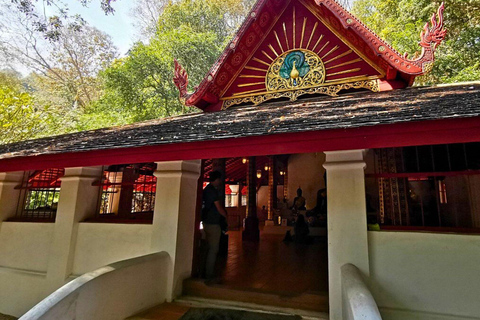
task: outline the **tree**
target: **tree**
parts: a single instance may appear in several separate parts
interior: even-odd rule
[[[238,28],[244,20],[250,10],[257,1],[258,0],[211,0],[210,3],[218,8],[223,14],[223,19],[226,23],[228,30],[229,35],[232,35]]]
[[[132,18],[135,20],[134,25],[137,29],[138,36],[140,40],[144,41],[144,40],[148,41],[150,38],[154,37],[157,31],[158,19],[162,13],[165,6],[168,4],[169,0],[136,0],[134,9],[131,13]]]
[[[57,134],[74,131],[80,118],[87,106],[98,100],[102,93],[102,84],[98,76],[99,71],[105,69],[118,55],[109,36],[95,28],[82,22],[82,28],[67,26],[58,29],[58,38],[54,41],[44,37],[43,33],[31,27],[31,17],[27,16],[15,9],[13,5],[9,4],[0,11],[3,15],[0,24],[2,31],[0,35],[0,55],[14,67],[21,66],[23,70],[33,71],[28,77],[22,80],[29,86],[28,94],[33,100],[34,105],[28,104],[25,110],[29,108],[37,112],[48,111],[49,120],[42,128],[42,133],[51,132]],[[31,137],[38,136],[37,126],[31,126]],[[2,111],[6,112],[13,109],[9,108]]]
[[[62,29],[67,28],[78,30],[82,28],[84,21],[79,15],[70,15],[69,13],[68,6],[61,0],[1,0],[2,7],[9,6],[11,9],[21,13],[24,18],[26,18],[29,24],[29,28],[40,33],[47,39],[54,41],[58,40]],[[99,0],[101,9],[107,14],[113,14],[114,10],[111,4],[114,0]],[[55,8],[56,14],[49,16],[45,14],[47,6]],[[91,0],[76,0],[85,6],[91,2]],[[38,5],[43,6],[43,15],[39,13],[37,9]]]
[[[30,17],[24,17],[21,12],[13,10],[0,23],[2,30],[0,38],[0,49],[4,56],[16,65],[20,65],[29,70],[33,70],[37,75],[35,79],[39,89],[43,89],[50,96],[57,98],[60,106],[69,107],[78,106],[83,107],[97,98],[99,90],[96,77],[99,71],[109,65],[118,54],[109,36],[84,22],[81,29],[69,27],[58,28],[58,39],[53,42],[43,38],[41,33],[30,27]],[[10,5],[6,10],[13,9]]]
[[[11,72],[2,71],[0,74],[0,133],[0,144],[10,143],[51,133],[48,129],[48,125],[52,120],[49,113],[48,107],[40,108],[36,106],[33,96],[25,89],[18,75]]]
[[[480,79],[480,1],[451,0],[446,5],[444,16],[445,26],[448,31],[446,41],[441,44],[436,53],[436,62],[433,71],[428,75],[417,78],[416,83],[421,84],[443,83],[476,80]],[[413,53],[418,49],[419,34],[425,23],[430,21],[431,16],[440,5],[442,1],[418,0],[357,0],[353,6],[353,11],[358,17],[396,49],[401,52]]]
[[[336,0],[339,4],[343,6],[344,8],[351,9],[352,5],[352,3],[356,0]]]
[[[128,56],[115,61],[110,68],[102,72],[105,88],[105,95],[89,109],[84,117],[82,129],[100,127],[105,125],[105,119],[127,123],[169,116],[193,111],[194,109],[184,107],[178,99],[178,92],[172,81],[174,66],[174,58],[178,59],[189,72],[190,83],[195,84],[200,83],[209,69],[213,64],[250,8],[253,0],[246,1],[232,0],[226,1],[183,0],[175,2],[171,2],[163,8],[162,14],[158,18],[158,23],[154,37],[146,44],[138,42],[130,51]],[[94,114],[102,113],[109,111],[106,115],[95,119]]]

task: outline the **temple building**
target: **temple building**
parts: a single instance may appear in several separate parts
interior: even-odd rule
[[[0,146],[0,313],[31,319],[124,319],[171,301],[232,307],[232,301],[260,310],[282,307],[283,313],[303,313],[314,319],[480,319],[480,131],[480,82],[412,88],[415,78],[434,69],[435,52],[447,33],[443,27],[443,3],[419,36],[421,53],[416,59],[398,53],[334,0],[258,0],[235,36],[194,92],[187,92],[188,73],[176,60],[173,78],[184,104],[197,107],[201,112],[128,125],[38,139]],[[202,191],[212,171],[221,171],[223,180],[219,192],[228,214],[229,232],[224,236],[216,267],[222,283],[208,286],[203,281],[203,249],[201,214]],[[296,232],[299,219],[306,219],[310,232],[304,243],[298,243]]]

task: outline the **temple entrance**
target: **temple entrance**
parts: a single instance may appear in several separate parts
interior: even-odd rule
[[[328,252],[327,254],[325,171],[322,165],[325,160],[324,153],[303,154],[203,160],[201,188],[208,186],[208,177],[212,171],[218,171],[222,173],[224,185],[218,188],[228,214],[228,232],[222,236],[215,272],[218,281],[212,285],[205,285],[201,280],[205,275],[203,256],[206,244],[202,237],[203,227],[200,221],[201,209],[197,213],[198,231],[195,243],[196,249],[193,270],[193,280],[187,281],[184,287],[184,294],[223,299],[230,294],[226,290],[242,291],[242,294],[233,294],[232,300],[238,300],[240,295],[247,302],[255,302],[266,297],[271,300],[263,303],[317,311],[328,311]],[[299,219],[306,226],[301,229]]]

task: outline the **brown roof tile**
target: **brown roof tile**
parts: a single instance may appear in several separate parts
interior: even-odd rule
[[[15,157],[132,147],[148,146],[186,142],[190,142],[287,133],[361,127],[415,121],[475,117],[480,116],[480,83],[468,83],[449,86],[419,87],[380,93],[371,93],[367,92],[347,94],[333,98],[324,96],[293,102],[288,101],[263,104],[259,106],[239,106],[225,111],[209,113],[199,113],[150,121],[123,126],[76,133],[26,141],[0,146],[0,159],[6,159]]]

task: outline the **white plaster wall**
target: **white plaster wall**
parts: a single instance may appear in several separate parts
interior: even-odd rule
[[[46,296],[47,290],[46,272],[48,263],[48,254],[53,235],[54,223],[2,222],[0,232],[0,313],[10,314],[18,317],[27,311]],[[109,264],[118,261],[151,253],[151,239],[152,225],[120,224],[88,223],[80,223],[75,251],[75,256],[73,272],[76,276]]]
[[[268,208],[268,186],[261,186],[258,191],[257,194],[257,206],[258,208],[262,208],[262,206],[266,206],[264,207]]]
[[[48,320],[52,319],[73,320],[89,320],[94,319],[111,320],[124,319],[144,310],[164,302],[165,298],[167,278],[166,274],[169,267],[169,258],[167,253],[161,252],[140,257],[122,261],[103,267],[82,276],[65,285],[42,301],[19,319],[26,320]]]
[[[479,301],[480,291],[480,235],[466,235],[402,232],[368,232],[370,265],[370,288],[385,320],[410,319],[426,319],[430,320],[451,319],[463,319],[468,316],[472,319],[480,319],[480,305]]]
[[[152,225],[130,224],[87,223],[80,223],[79,225],[73,270],[74,275],[79,275],[96,269],[114,262],[139,256],[151,253],[151,239]]]
[[[8,222],[2,222],[0,230],[0,267],[14,268],[19,269],[32,271],[47,272],[48,257],[47,253],[51,244],[53,234],[54,224],[50,223]]]
[[[300,186],[303,192],[303,196],[306,200],[306,206],[309,211],[316,206],[316,197],[319,189],[325,188],[324,180],[323,177],[325,170],[322,165],[325,161],[325,157],[324,153],[309,153],[307,154],[295,154],[290,157],[288,163],[288,205],[292,206],[298,187]]]
[[[359,269],[363,276],[369,276],[368,242],[365,199],[364,160],[364,150],[340,151],[326,152],[326,160],[323,166],[327,169],[328,218],[327,222],[328,244],[329,293],[329,312],[330,320],[341,320],[345,319],[342,315],[342,289],[341,268],[346,264],[352,264]]]
[[[26,312],[46,296],[44,290],[46,283],[46,274],[32,272],[28,272],[0,267],[0,313],[12,315],[18,317]]]
[[[260,209],[264,206],[268,209],[268,196],[269,198],[268,186],[261,186],[258,191],[257,194],[257,208]],[[283,185],[278,185],[277,188],[277,198],[280,200],[284,199],[283,198]]]

